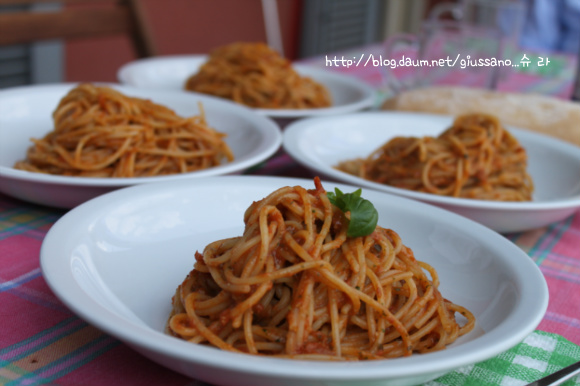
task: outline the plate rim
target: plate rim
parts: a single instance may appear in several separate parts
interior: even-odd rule
[[[508,322],[513,328],[519,328],[513,335],[492,347],[487,347],[483,355],[469,351],[470,342],[446,351],[440,351],[438,359],[425,363],[417,355],[406,358],[389,359],[388,374],[382,361],[357,362],[353,364],[303,361],[266,358],[219,351],[222,366],[206,353],[217,353],[212,348],[198,347],[192,351],[189,343],[182,341],[173,342],[180,347],[176,351],[173,344],[162,346],[155,338],[161,339],[161,343],[173,338],[146,326],[135,326],[104,307],[82,291],[63,290],[64,283],[75,279],[67,272],[64,276],[59,264],[55,265],[54,258],[48,258],[51,248],[59,244],[56,240],[59,233],[78,217],[86,219],[90,213],[95,217],[95,210],[108,202],[125,199],[143,190],[153,192],[160,189],[168,191],[185,185],[185,181],[174,181],[167,184],[153,184],[132,186],[99,196],[76,207],[59,219],[48,232],[42,244],[40,258],[41,271],[49,287],[60,300],[77,315],[90,323],[131,346],[140,348],[201,365],[254,375],[273,376],[289,379],[344,380],[396,379],[409,376],[408,370],[403,371],[406,367],[421,364],[420,368],[414,368],[413,375],[425,375],[435,372],[445,372],[492,357],[514,346],[535,329],[545,314],[548,306],[549,294],[546,280],[538,267],[526,253],[511,242],[495,232],[471,220],[435,206],[382,192],[372,191],[371,196],[387,197],[397,202],[402,202],[437,213],[445,213],[461,223],[476,227],[481,237],[493,237],[499,242],[498,249],[507,250],[516,257],[526,273],[526,279],[521,282],[528,286],[532,281],[531,293],[518,293],[519,301],[516,308],[522,308],[522,298],[532,297],[537,301],[525,306],[535,309],[530,318],[530,310],[517,312],[525,312],[524,329],[514,314],[510,314]],[[311,180],[302,178],[258,176],[222,176],[205,178],[200,182],[220,186],[231,184],[236,185],[243,181],[271,185],[312,184]],[[349,189],[357,189],[354,185],[323,180],[323,184]],[[258,373],[247,361],[267,364]],[[365,369],[364,374],[349,375],[353,367]],[[123,319],[120,327],[112,328],[114,319]],[[488,333],[488,338],[502,332],[495,329]],[[456,350],[464,354],[459,359],[452,355]],[[226,359],[239,359],[241,355],[246,360],[232,362]],[[60,256],[65,265],[70,257]],[[405,360],[408,365],[401,367],[400,360]],[[102,317],[95,316],[97,311],[104,313]],[[296,366],[301,365],[302,370],[297,373]],[[450,364],[450,359],[457,360]],[[188,189],[197,188],[190,185]],[[143,337],[151,339],[143,341]]]

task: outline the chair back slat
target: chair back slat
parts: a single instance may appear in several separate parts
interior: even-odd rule
[[[131,0],[122,2],[115,2],[115,7],[71,7],[63,6],[62,10],[42,12],[18,11],[9,11],[0,13],[0,46],[23,44],[46,40],[61,39],[65,40],[107,36],[112,35],[127,35],[131,40],[138,57],[144,57],[156,55],[147,25],[144,21],[140,7],[139,0]],[[0,6],[37,2],[30,0],[0,0]],[[98,1],[84,0],[69,0],[64,3],[99,3]]]

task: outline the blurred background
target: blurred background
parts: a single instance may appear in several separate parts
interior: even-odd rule
[[[0,88],[30,84],[68,82],[115,82],[117,72],[122,65],[143,57],[166,55],[204,54],[217,47],[232,42],[267,42],[292,61],[320,57],[337,52],[342,54],[355,47],[364,54],[365,47],[378,44],[402,33],[417,34],[425,20],[450,4],[477,2],[481,0],[59,0],[0,0]],[[580,79],[577,75],[576,64],[580,41],[580,0],[489,0],[501,3],[518,2],[525,4],[525,23],[519,30],[521,48],[556,54],[550,57],[550,65],[521,67],[517,71],[570,82],[571,77],[579,79],[576,93],[580,96]],[[119,4],[130,12],[121,16],[130,18],[133,39],[128,34],[108,33],[105,27],[109,22],[105,15],[98,12],[116,9]],[[23,11],[35,14],[53,14],[62,10],[70,11],[60,27],[54,20],[41,22],[42,27],[35,27],[14,16]],[[56,38],[65,28],[73,30],[68,39]],[[76,36],[104,28],[97,37]],[[84,12],[83,18],[75,16],[74,12]],[[20,41],[14,42],[15,35],[19,35]]]
[[[172,55],[206,53],[214,47],[236,41],[266,41],[265,4],[274,1],[279,15],[279,24],[284,55],[292,60],[314,56],[382,41],[398,32],[415,32],[431,8],[443,0],[268,0],[264,3],[259,0],[138,0],[140,16],[156,55]],[[128,37],[112,35],[89,39],[51,40],[28,44],[0,46],[0,88],[36,83],[92,81],[116,81],[116,72],[121,65],[136,59],[137,55]],[[34,4],[16,1],[9,5],[0,5],[0,13],[9,13],[26,9],[32,12],[53,12],[66,7],[72,8],[109,7],[113,1],[39,1]]]

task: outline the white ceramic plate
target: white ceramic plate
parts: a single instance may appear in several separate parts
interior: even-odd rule
[[[307,109],[254,109],[259,113],[277,119],[286,119],[347,113],[361,110],[372,107],[375,101],[375,92],[370,86],[358,79],[324,69],[297,64],[292,65],[301,75],[310,77],[324,85],[328,88],[333,100],[333,105],[327,108]],[[187,78],[194,74],[207,59],[206,55],[189,55],[185,56],[166,56],[143,59],[128,63],[120,68],[118,72],[118,78],[121,83],[136,87],[145,88],[177,90],[183,90]]]
[[[58,84],[54,85],[19,87],[0,91],[0,192],[28,201],[50,206],[69,208],[105,192],[121,187],[137,184],[238,173],[266,159],[280,147],[282,136],[279,128],[272,120],[257,114],[247,108],[221,99],[193,93],[188,94],[170,91],[137,89],[129,86],[109,85],[128,95],[147,98],[171,108],[180,116],[191,116],[199,114],[198,103],[202,102],[208,123],[217,130],[227,134],[226,141],[234,153],[235,161],[196,172],[156,177],[128,178],[102,178],[68,177],[22,171],[12,168],[15,162],[24,158],[28,147],[32,145],[31,137],[40,138],[53,129],[52,113],[61,99],[75,84]]]
[[[362,196],[373,202],[379,213],[379,225],[395,230],[417,258],[432,264],[439,274],[442,294],[451,300],[470,309],[477,319],[477,328],[443,351],[403,358],[352,363],[316,362],[277,359],[228,352],[192,344],[164,334],[163,329],[171,308],[171,297],[192,267],[196,250],[202,250],[209,242],[243,234],[243,213],[251,203],[284,186],[314,187],[313,180],[243,176],[221,176],[198,180],[195,184],[183,181],[135,186],[109,193],[81,205],[64,215],[49,231],[42,245],[40,259],[43,275],[53,291],[71,310],[90,323],[116,337],[147,357],[178,372],[216,385],[291,386],[338,385],[413,385],[427,381],[454,369],[490,358],[517,344],[536,328],[545,313],[548,301],[547,285],[537,266],[521,249],[497,233],[466,218],[430,205],[364,188]],[[357,188],[323,181],[327,192],[338,186],[345,193]]]
[[[499,202],[448,197],[410,191],[366,180],[332,168],[341,161],[366,156],[394,136],[436,136],[451,124],[453,117],[414,113],[385,112],[351,113],[340,117],[314,118],[294,123],[284,129],[283,147],[297,161],[321,175],[340,181],[400,195],[437,205],[475,220],[499,232],[507,233],[537,228],[565,218],[580,208],[580,148],[550,137],[510,127],[510,131],[520,142],[527,152],[529,161],[528,170],[534,181],[535,191],[532,202]]]

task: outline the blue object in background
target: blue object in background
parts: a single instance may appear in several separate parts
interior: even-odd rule
[[[557,51],[559,52],[578,53],[580,50],[580,0],[522,0],[527,2],[528,10],[528,14],[523,28],[520,41],[522,48]]]

